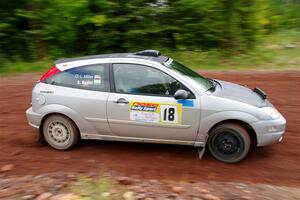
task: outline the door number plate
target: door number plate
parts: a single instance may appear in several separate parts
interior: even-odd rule
[[[180,104],[172,103],[140,102],[131,101],[130,104],[130,120],[143,122],[158,123],[180,124],[181,124],[182,110],[182,105]]]

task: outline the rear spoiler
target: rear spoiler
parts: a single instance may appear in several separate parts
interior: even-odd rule
[[[266,99],[267,98],[267,94],[262,90],[261,89],[256,87],[256,88],[253,89],[253,91],[259,95],[262,99]]]

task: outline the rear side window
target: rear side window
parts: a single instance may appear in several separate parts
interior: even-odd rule
[[[55,85],[68,87],[82,89],[100,91],[109,91],[109,70],[108,65],[103,64],[105,65],[92,65],[73,68],[65,71],[63,71],[50,77],[43,82],[45,83]]]

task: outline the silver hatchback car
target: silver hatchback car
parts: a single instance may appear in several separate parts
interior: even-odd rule
[[[181,64],[165,56],[160,55],[160,51],[146,50],[134,53],[112,54],[90,56],[71,59],[63,59],[56,61],[54,66],[44,75],[34,87],[32,93],[32,106],[26,112],[29,123],[32,127],[39,128],[40,139],[45,139],[54,149],[65,150],[72,148],[80,138],[85,139],[109,140],[189,145],[198,147],[200,159],[207,147],[215,158],[223,162],[234,163],[243,159],[249,151],[250,145],[263,146],[280,142],[285,131],[286,120],[266,98],[266,94],[259,88],[251,89],[229,82],[205,78]]]

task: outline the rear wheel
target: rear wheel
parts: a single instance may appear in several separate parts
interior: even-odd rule
[[[250,147],[250,138],[248,133],[242,126],[235,124],[221,124],[213,129],[210,134],[208,142],[208,147],[211,154],[217,159],[224,162],[229,163],[235,163],[240,161],[245,158],[249,151]]]
[[[43,125],[43,131],[44,137],[49,145],[56,149],[61,150],[66,150],[70,149],[77,143],[79,134],[76,126],[73,121],[72,121],[68,118],[61,115],[59,115],[55,114],[48,117],[45,121]]]

